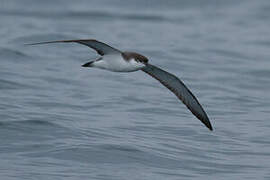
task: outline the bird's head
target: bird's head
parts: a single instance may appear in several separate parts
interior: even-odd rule
[[[140,54],[133,52],[124,52],[123,51],[122,56],[126,61],[136,60],[134,61],[142,63],[146,65],[148,62],[148,58],[147,58],[144,56]]]

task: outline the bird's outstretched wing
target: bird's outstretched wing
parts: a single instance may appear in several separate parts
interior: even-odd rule
[[[141,70],[143,71],[159,81],[161,83],[176,95],[187,107],[197,118],[211,130],[213,130],[210,122],[207,115],[200,104],[196,98],[191,92],[184,84],[182,81],[172,74],[169,73],[157,67],[150,64],[148,64],[142,69]]]
[[[41,44],[58,43],[71,43],[73,42],[85,45],[97,51],[98,54],[102,56],[108,54],[113,54],[122,53],[121,51],[110,46],[102,42],[96,41],[98,40],[90,39],[81,39],[77,40],[67,40],[51,41],[35,43],[27,44],[28,45],[37,45]]]

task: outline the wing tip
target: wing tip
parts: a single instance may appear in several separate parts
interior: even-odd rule
[[[42,44],[46,44],[44,42],[41,42],[37,43],[26,43],[22,45],[29,46]]]
[[[48,41],[33,43],[27,43],[23,45],[40,45],[44,44],[57,43],[69,43],[73,42],[77,43],[76,42],[78,43],[88,41],[92,41],[99,42],[98,40],[94,39],[76,39],[72,40],[60,40],[52,41]]]
[[[47,44],[54,43],[58,43],[63,41],[47,41],[45,42],[41,42],[33,43],[29,43],[23,44],[27,46],[38,45]]]
[[[211,131],[213,131],[213,128],[208,118],[208,117],[205,119],[200,119],[205,126]]]
[[[213,131],[213,128],[211,124],[210,124],[206,127],[211,131]]]

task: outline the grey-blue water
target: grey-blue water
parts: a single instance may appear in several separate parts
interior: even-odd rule
[[[208,0],[175,0],[169,1],[155,0],[117,1],[105,0],[83,1],[63,0],[1,0],[0,5],[0,145],[0,180],[44,179],[71,180],[94,179],[122,180],[161,179],[171,180],[186,179],[206,180],[211,179],[270,179],[270,25],[270,0],[228,0],[224,1]],[[96,52],[80,44],[54,44],[38,46],[24,46],[25,43],[72,38],[95,38],[122,50],[138,51],[148,57],[152,63],[180,77],[198,98],[208,114],[214,128],[213,133],[204,127],[173,94],[148,75],[140,71],[131,73],[117,73],[81,67],[83,63],[97,57]]]

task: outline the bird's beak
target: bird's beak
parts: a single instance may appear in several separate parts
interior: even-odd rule
[[[82,65],[82,67],[94,67],[92,65],[94,61],[89,61],[91,62],[88,62]]]

